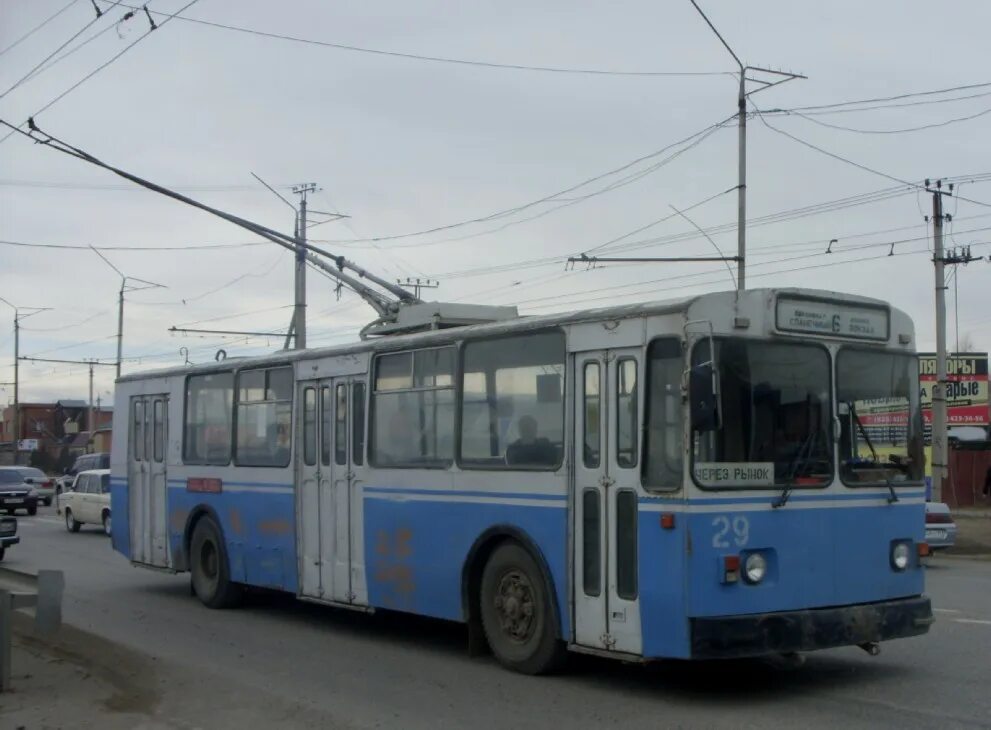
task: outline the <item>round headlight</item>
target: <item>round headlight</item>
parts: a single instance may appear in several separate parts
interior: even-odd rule
[[[759,583],[764,577],[766,573],[767,565],[766,561],[762,554],[754,552],[748,555],[744,563],[744,571],[747,582],[753,584]]]
[[[901,542],[894,545],[892,549],[891,558],[892,565],[898,570],[903,570],[907,568],[910,560],[910,550],[908,544]]]

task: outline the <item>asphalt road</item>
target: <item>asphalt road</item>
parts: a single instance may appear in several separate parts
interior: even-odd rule
[[[247,703],[254,693],[276,698],[281,705],[300,708],[301,717],[281,723],[285,727],[309,725],[318,717],[320,727],[487,728],[717,727],[722,728],[967,728],[991,726],[991,562],[937,557],[928,571],[927,586],[937,612],[937,622],[929,635],[885,644],[876,659],[855,648],[813,653],[800,668],[769,661],[694,664],[668,661],[642,667],[575,655],[562,675],[536,678],[516,675],[500,668],[490,657],[468,658],[461,626],[395,614],[368,615],[305,604],[288,597],[265,594],[253,597],[244,608],[227,612],[206,609],[190,596],[188,576],[172,576],[134,568],[110,549],[109,540],[94,527],[70,535],[52,509],[42,508],[36,518],[19,518],[22,543],[6,554],[9,567],[60,568],[66,572],[65,621],[125,646],[146,653],[186,674],[184,687],[200,673],[217,675],[238,688],[236,702]]]

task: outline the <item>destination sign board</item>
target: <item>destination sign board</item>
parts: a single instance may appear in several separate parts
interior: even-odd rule
[[[833,301],[795,298],[782,296],[777,299],[776,308],[776,325],[779,330],[784,331],[827,336],[878,341],[885,341],[889,338],[890,318],[887,308]]]

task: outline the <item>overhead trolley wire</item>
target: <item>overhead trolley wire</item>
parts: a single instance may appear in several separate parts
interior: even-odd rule
[[[325,41],[278,33],[197,18],[181,17],[180,20],[190,23],[267,38],[323,47],[345,51],[427,62],[459,65],[495,69],[578,75],[638,77],[684,77],[735,76],[733,71],[669,71],[580,68],[495,62],[420,54],[364,47],[334,42]],[[159,11],[152,10],[151,14],[170,19],[178,15]],[[122,6],[137,9],[141,7],[125,4]]]

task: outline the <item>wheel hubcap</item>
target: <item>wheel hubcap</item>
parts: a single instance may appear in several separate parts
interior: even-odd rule
[[[502,630],[507,637],[518,643],[525,643],[533,634],[534,630],[535,602],[532,584],[526,575],[518,571],[510,571],[501,578],[494,599],[494,603]]]

